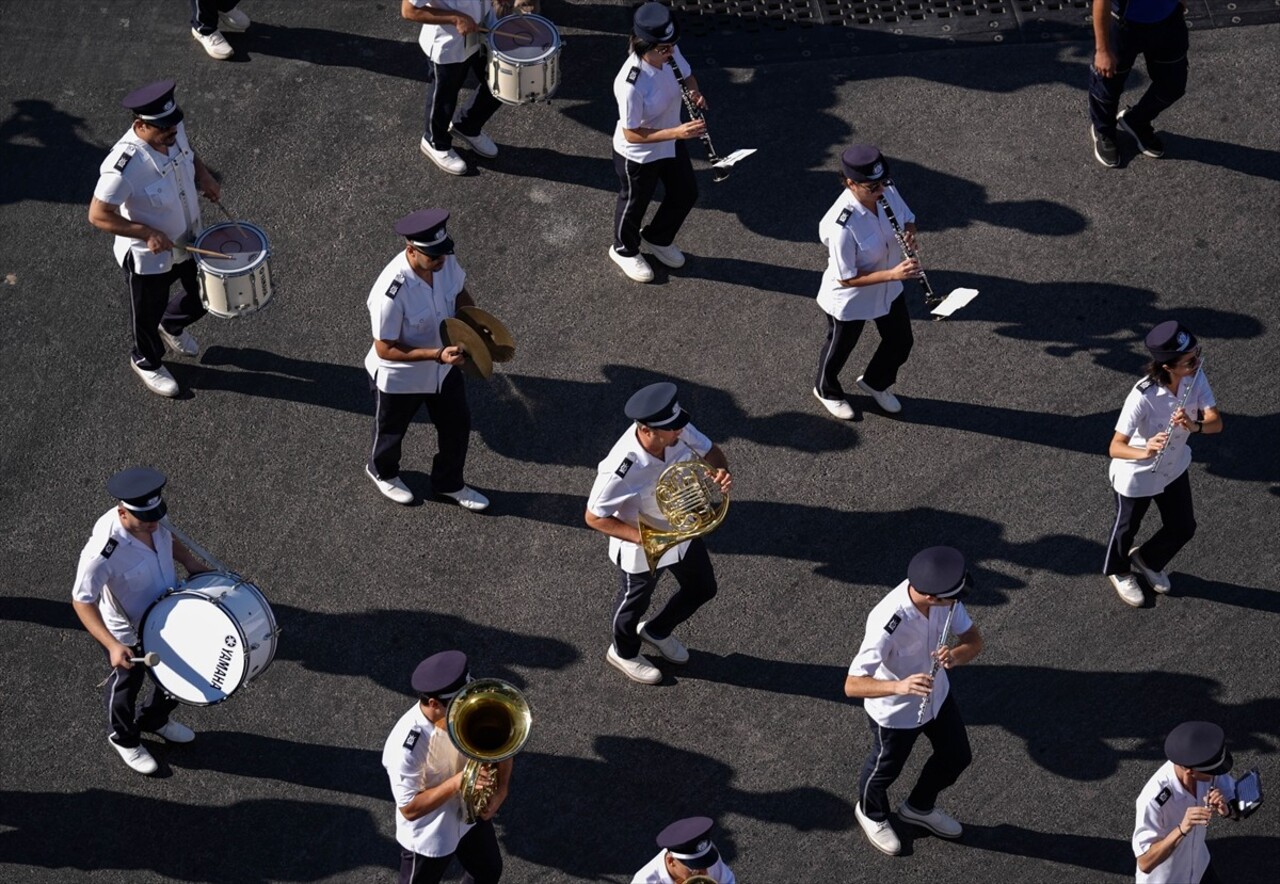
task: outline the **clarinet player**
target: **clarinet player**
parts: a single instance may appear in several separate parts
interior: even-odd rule
[[[613,136],[613,159],[620,183],[615,215],[614,241],[609,257],[634,281],[645,283],[655,278],[652,268],[641,252],[642,245],[660,262],[673,270],[683,266],[686,258],[673,242],[698,197],[698,189],[685,140],[706,135],[704,120],[681,122],[682,90],[671,66],[677,64],[690,92],[689,99],[699,110],[708,107],[686,60],[676,46],[680,30],[669,8],[658,2],[646,2],[635,11],[628,56],[613,83],[620,116]],[[663,201],[648,225],[641,226],[659,181],[664,189]]]
[[[961,837],[962,825],[937,807],[938,794],[955,783],[972,759],[966,729],[957,703],[949,690],[948,669],[971,662],[983,649],[983,640],[960,599],[968,594],[971,582],[963,555],[953,547],[937,546],[918,552],[908,564],[907,577],[869,612],[861,648],[849,667],[845,685],[845,696],[862,699],[872,735],[872,746],[860,773],[855,816],[872,845],[888,855],[898,855],[902,845],[890,822],[888,789],[900,774],[919,736],[924,735],[933,749],[913,789],[898,808],[899,818],[950,840]],[[954,645],[944,628],[949,613]]]

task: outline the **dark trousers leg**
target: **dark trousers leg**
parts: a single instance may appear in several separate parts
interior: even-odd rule
[[[1112,19],[1111,30],[1111,46],[1115,61],[1116,73],[1110,78],[1103,77],[1090,65],[1088,105],[1090,120],[1095,131],[1114,140],[1116,134],[1116,118],[1122,93],[1138,53],[1138,45],[1130,27],[1119,27]]]
[[[1166,21],[1150,27],[1142,50],[1150,82],[1148,88],[1127,116],[1148,124],[1185,94],[1188,77],[1189,35],[1182,11],[1179,7]]]
[[[641,163],[630,160],[614,151],[614,165],[621,184],[615,211],[614,248],[621,255],[630,257],[640,253],[640,229],[660,177],[656,163]]]
[[[1205,870],[1198,884],[1221,884],[1221,880],[1217,875],[1210,861],[1206,866]]]
[[[459,843],[455,854],[466,873],[462,880],[462,884],[498,884],[503,870],[503,861],[497,840],[494,826],[491,820],[479,822],[463,836]]]
[[[652,220],[641,232],[645,239],[656,245],[667,246],[673,243],[683,223],[696,203],[698,195],[698,187],[686,146],[681,140],[675,144],[675,156],[670,159],[659,160],[654,165],[658,166],[658,174],[663,186],[663,199]]]
[[[714,598],[717,592],[717,584],[714,570],[705,545],[701,539],[694,539],[681,560],[668,568],[679,584],[679,588],[659,613],[647,623],[647,632],[657,639],[667,638],[677,626],[691,618],[702,605]]]
[[[865,324],[864,320],[840,321],[824,312],[828,325],[826,340],[820,354],[817,376],[815,386],[823,398],[832,399],[843,399],[845,394],[838,379],[859,339]]]
[[[647,610],[662,569],[656,573],[644,572],[635,575],[619,568],[619,587],[613,620],[613,643],[618,656],[628,660],[635,657],[640,653],[641,642],[637,634],[638,625]]]
[[[388,481],[398,476],[403,439],[414,416],[426,398],[425,394],[410,393],[402,394],[385,393],[375,387],[373,391],[375,399],[375,416],[372,448],[368,465],[369,470],[380,479]]]
[[[1161,516],[1162,525],[1152,537],[1140,547],[1139,552],[1147,566],[1161,572],[1173,558],[1193,537],[1196,531],[1196,523],[1188,470],[1186,470],[1153,499]]]
[[[157,370],[162,364],[165,350],[158,329],[169,308],[171,287],[178,274],[179,268],[172,268],[164,273],[156,274],[139,274],[134,272],[133,255],[125,255],[124,272],[130,295],[131,322],[133,339],[132,360],[140,367],[147,370]],[[190,261],[184,263],[195,264]]]
[[[177,280],[181,285],[181,290],[171,295],[166,306],[160,325],[169,333],[177,336],[187,327],[205,316],[207,312],[200,298],[200,289],[197,264],[195,260],[187,260],[177,265],[174,269]]]
[[[874,821],[885,821],[888,817],[890,809],[887,793],[889,787],[898,778],[922,729],[918,728],[895,729],[882,726],[868,716],[868,721],[873,737],[871,750],[861,770],[858,785],[858,798],[864,815]]]
[[[1142,521],[1152,501],[1151,497],[1130,498],[1115,492],[1116,506],[1116,515],[1108,542],[1103,572],[1106,576],[1130,573],[1129,553]]]
[[[451,137],[448,130],[456,111],[459,95],[470,69],[470,60],[461,62],[445,64],[429,62],[433,72],[433,81],[428,87],[426,99],[426,123],[425,136],[433,148],[447,151],[451,145]]]
[[[428,413],[437,430],[438,442],[438,452],[433,459],[431,475],[432,488],[435,493],[452,493],[464,488],[464,472],[471,427],[471,418],[465,392],[465,385],[461,370],[456,368],[447,374],[442,384],[440,393],[423,397]]]
[[[453,859],[453,855],[442,857],[428,857],[400,847],[400,863],[399,884],[439,884]]]
[[[900,293],[893,301],[887,314],[874,320],[881,340],[863,375],[864,382],[874,390],[884,391],[896,383],[898,371],[906,362],[912,349],[914,341],[905,295]]]
[[[926,813],[933,810],[938,796],[943,790],[953,785],[972,760],[971,749],[961,714],[953,696],[949,693],[937,715],[932,721],[926,723],[921,730],[932,746],[933,753],[926,762],[915,786],[906,799],[912,808]]]
[[[189,0],[192,12],[191,26],[203,34],[207,35],[218,29],[218,12],[227,12],[234,8],[239,0]]]
[[[485,67],[486,53],[476,52],[465,63],[476,76],[478,83],[471,103],[461,114],[455,127],[457,131],[469,136],[478,135],[488,121],[503,104],[488,89]]]
[[[130,669],[114,668],[105,685],[105,696],[112,739],[120,746],[131,748],[139,745],[141,731],[152,731],[166,724],[170,713],[178,706],[177,701],[167,697],[153,679],[151,696],[141,710],[137,710],[137,698],[148,676],[148,670],[139,664]]]

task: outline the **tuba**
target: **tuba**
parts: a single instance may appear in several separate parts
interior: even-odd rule
[[[718,884],[717,880],[709,875],[704,875],[700,874],[685,878],[683,884]]]
[[[491,766],[517,755],[529,737],[532,717],[528,703],[520,691],[507,682],[497,679],[480,679],[467,684],[450,702],[446,715],[447,732],[456,749],[469,759],[463,772],[462,797],[464,822],[474,824],[484,812],[496,787],[481,788],[477,786],[477,778],[483,766]]]
[[[711,476],[716,471],[701,458],[676,462],[664,469],[657,482],[655,496],[658,507],[670,525],[669,529],[661,529],[646,523],[642,517],[639,523],[641,542],[651,573],[656,571],[658,561],[671,548],[681,543],[710,533],[722,523],[729,505],[729,500]]]

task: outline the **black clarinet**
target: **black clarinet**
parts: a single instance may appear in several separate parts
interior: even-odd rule
[[[669,62],[681,91],[684,104],[692,121],[705,121],[702,112],[694,102],[685,78],[681,73],[673,56]],[[713,181],[717,182],[725,180],[730,175],[730,167],[721,167],[717,165],[721,160],[714,148],[709,133],[705,131],[700,138],[706,147],[709,160],[713,168]]]
[[[893,211],[884,195],[877,199],[893,229],[895,237],[905,257],[912,260],[918,260],[915,252],[909,245],[903,229],[898,222]],[[936,296],[928,280],[923,267],[920,267],[918,280],[921,284],[924,291],[926,306],[934,306],[942,302],[944,298]],[[886,181],[885,187],[893,186],[891,182]]]

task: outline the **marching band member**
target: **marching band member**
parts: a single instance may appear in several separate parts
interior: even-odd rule
[[[202,229],[198,194],[217,202],[221,188],[187,141],[183,111],[174,101],[175,82],[167,79],[144,86],[126,96],[121,104],[135,115],[131,127],[112,149],[102,166],[87,216],[92,225],[115,235],[114,255],[123,268],[130,293],[133,343],[131,366],[151,391],[170,398],[179,395],[179,385],[162,363],[166,346],[179,355],[196,356],[199,344],[186,328],[207,313],[201,302],[197,265],[183,246],[189,245]],[[170,297],[173,282],[181,282],[182,293]]]
[[[401,849],[399,884],[438,884],[456,855],[470,884],[497,884],[502,874],[503,862],[492,819],[507,797],[512,768],[511,759],[498,763],[496,771],[484,766],[476,778],[481,788],[496,780],[496,789],[478,823],[464,823],[462,800],[463,772],[468,759],[455,748],[445,726],[449,702],[470,680],[467,656],[458,650],[436,653],[422,661],[412,674],[411,685],[419,700],[399,720],[386,739],[381,760],[388,773],[396,809],[396,837]]]
[[[150,605],[177,582],[174,561],[181,563],[190,576],[210,570],[160,523],[168,508],[160,495],[167,479],[156,470],[138,466],[118,472],[108,480],[107,490],[119,503],[99,518],[81,554],[72,594],[74,610],[86,630],[105,649],[112,671],[104,687],[110,730],[107,740],[131,769],[148,776],[159,767],[139,738],[142,732],[156,733],[170,743],[190,743],[194,738],[193,730],[168,717],[179,703],[165,695],[152,676],[152,694],[140,711],[136,707],[137,697],[150,670],[131,661],[141,653],[139,626]]]
[[[934,748],[911,792],[898,809],[900,818],[951,840],[962,835],[962,825],[935,806],[939,792],[953,785],[972,760],[967,732],[956,701],[950,694],[947,670],[970,662],[982,651],[983,639],[960,600],[971,588],[963,554],[952,547],[941,546],[924,549],[910,560],[907,578],[874,607],[867,618],[865,636],[845,680],[845,695],[862,699],[872,733],[872,747],[861,772],[855,816],[874,847],[891,856],[900,853],[901,844],[890,823],[887,789],[899,776],[918,737],[923,734]],[[950,607],[955,606],[949,632],[959,640],[952,648],[944,641],[943,630]]]
[[[859,144],[846,149],[841,157],[843,191],[819,223],[819,237],[830,253],[817,300],[826,315],[828,331],[820,356],[814,395],[833,416],[848,421],[855,416],[838,378],[858,341],[867,320],[873,320],[882,339],[864,373],[855,380],[857,385],[887,413],[901,412],[901,403],[890,390],[909,355],[914,341],[902,281],[920,277],[919,261],[905,257],[895,237],[893,228],[878,200],[884,196],[912,248],[917,249],[915,217],[890,180],[888,163],[875,146]]]
[[[737,884],[732,871],[723,861],[709,835],[715,823],[709,817],[692,817],[679,820],[669,825],[658,834],[656,841],[661,850],[647,865],[634,875],[631,884],[682,884],[695,875],[709,877],[719,884]]]
[[[613,638],[605,659],[632,680],[649,685],[661,682],[662,673],[640,655],[641,641],[652,646],[669,662],[683,664],[689,659],[688,649],[671,633],[717,593],[717,585],[713,567],[702,538],[685,541],[664,553],[654,573],[649,570],[638,527],[640,516],[657,527],[669,527],[657,504],[654,492],[659,475],[671,464],[700,457],[715,470],[714,478],[726,494],[733,484],[724,452],[690,423],[690,415],[680,407],[674,383],[664,382],[645,386],[629,398],[624,411],[633,422],[598,466],[598,472],[585,511],[586,525],[610,537],[609,556],[618,569],[620,583],[613,619]],[[642,621],[663,569],[672,571],[680,587],[656,617]]]
[[[489,499],[462,481],[472,423],[461,371],[453,369],[465,363],[466,355],[459,346],[444,346],[440,330],[441,323],[463,306],[475,306],[464,284],[466,275],[454,255],[454,244],[445,227],[450,213],[440,209],[424,209],[409,214],[396,223],[394,230],[406,239],[405,249],[385,266],[366,299],[372,323],[373,344],[364,359],[375,397],[374,441],[365,471],[384,496],[405,506],[414,502],[415,495],[399,477],[402,441],[415,414],[424,404],[437,430],[440,448],[432,463],[431,481],[433,493],[453,499],[466,510],[479,511],[489,507]]]
[[[1136,608],[1144,603],[1144,592],[1132,573],[1136,571],[1158,593],[1168,593],[1172,585],[1164,569],[1180,549],[1193,538],[1196,526],[1188,469],[1192,457],[1187,437],[1192,433],[1220,433],[1224,425],[1211,389],[1200,367],[1201,349],[1191,331],[1173,319],[1156,325],[1144,339],[1151,357],[1142,380],[1133,387],[1126,398],[1110,444],[1110,477],[1116,496],[1117,510],[1102,569],[1123,601]],[[1162,527],[1141,546],[1133,546],[1142,521],[1153,500],[1161,514]]]
[[[614,244],[609,254],[629,278],[644,283],[654,279],[653,270],[640,252],[642,241],[661,263],[673,269],[684,266],[686,256],[673,244],[680,228],[696,202],[699,191],[684,140],[701,137],[706,132],[705,121],[681,122],[682,90],[668,64],[678,64],[698,108],[708,107],[688,64],[676,45],[680,31],[669,7],[657,2],[646,2],[635,11],[628,57],[614,80],[614,93],[620,113],[613,139],[613,160],[621,184],[615,212]],[[650,223],[642,228],[642,223],[659,181],[664,186],[664,199]]]
[[[1136,884],[1218,884],[1219,880],[1212,869],[1206,842],[1207,827],[1213,814],[1228,816],[1232,813],[1217,778],[1230,772],[1233,763],[1222,727],[1208,722],[1190,721],[1177,725],[1165,740],[1166,761],[1147,782],[1136,801],[1136,818],[1132,844],[1137,863]]]
[[[225,60],[234,56],[234,50],[225,38],[222,32],[239,33],[246,31],[251,23],[249,16],[237,7],[239,0],[190,0],[192,12],[191,19],[192,34],[210,56],[219,60]]]

